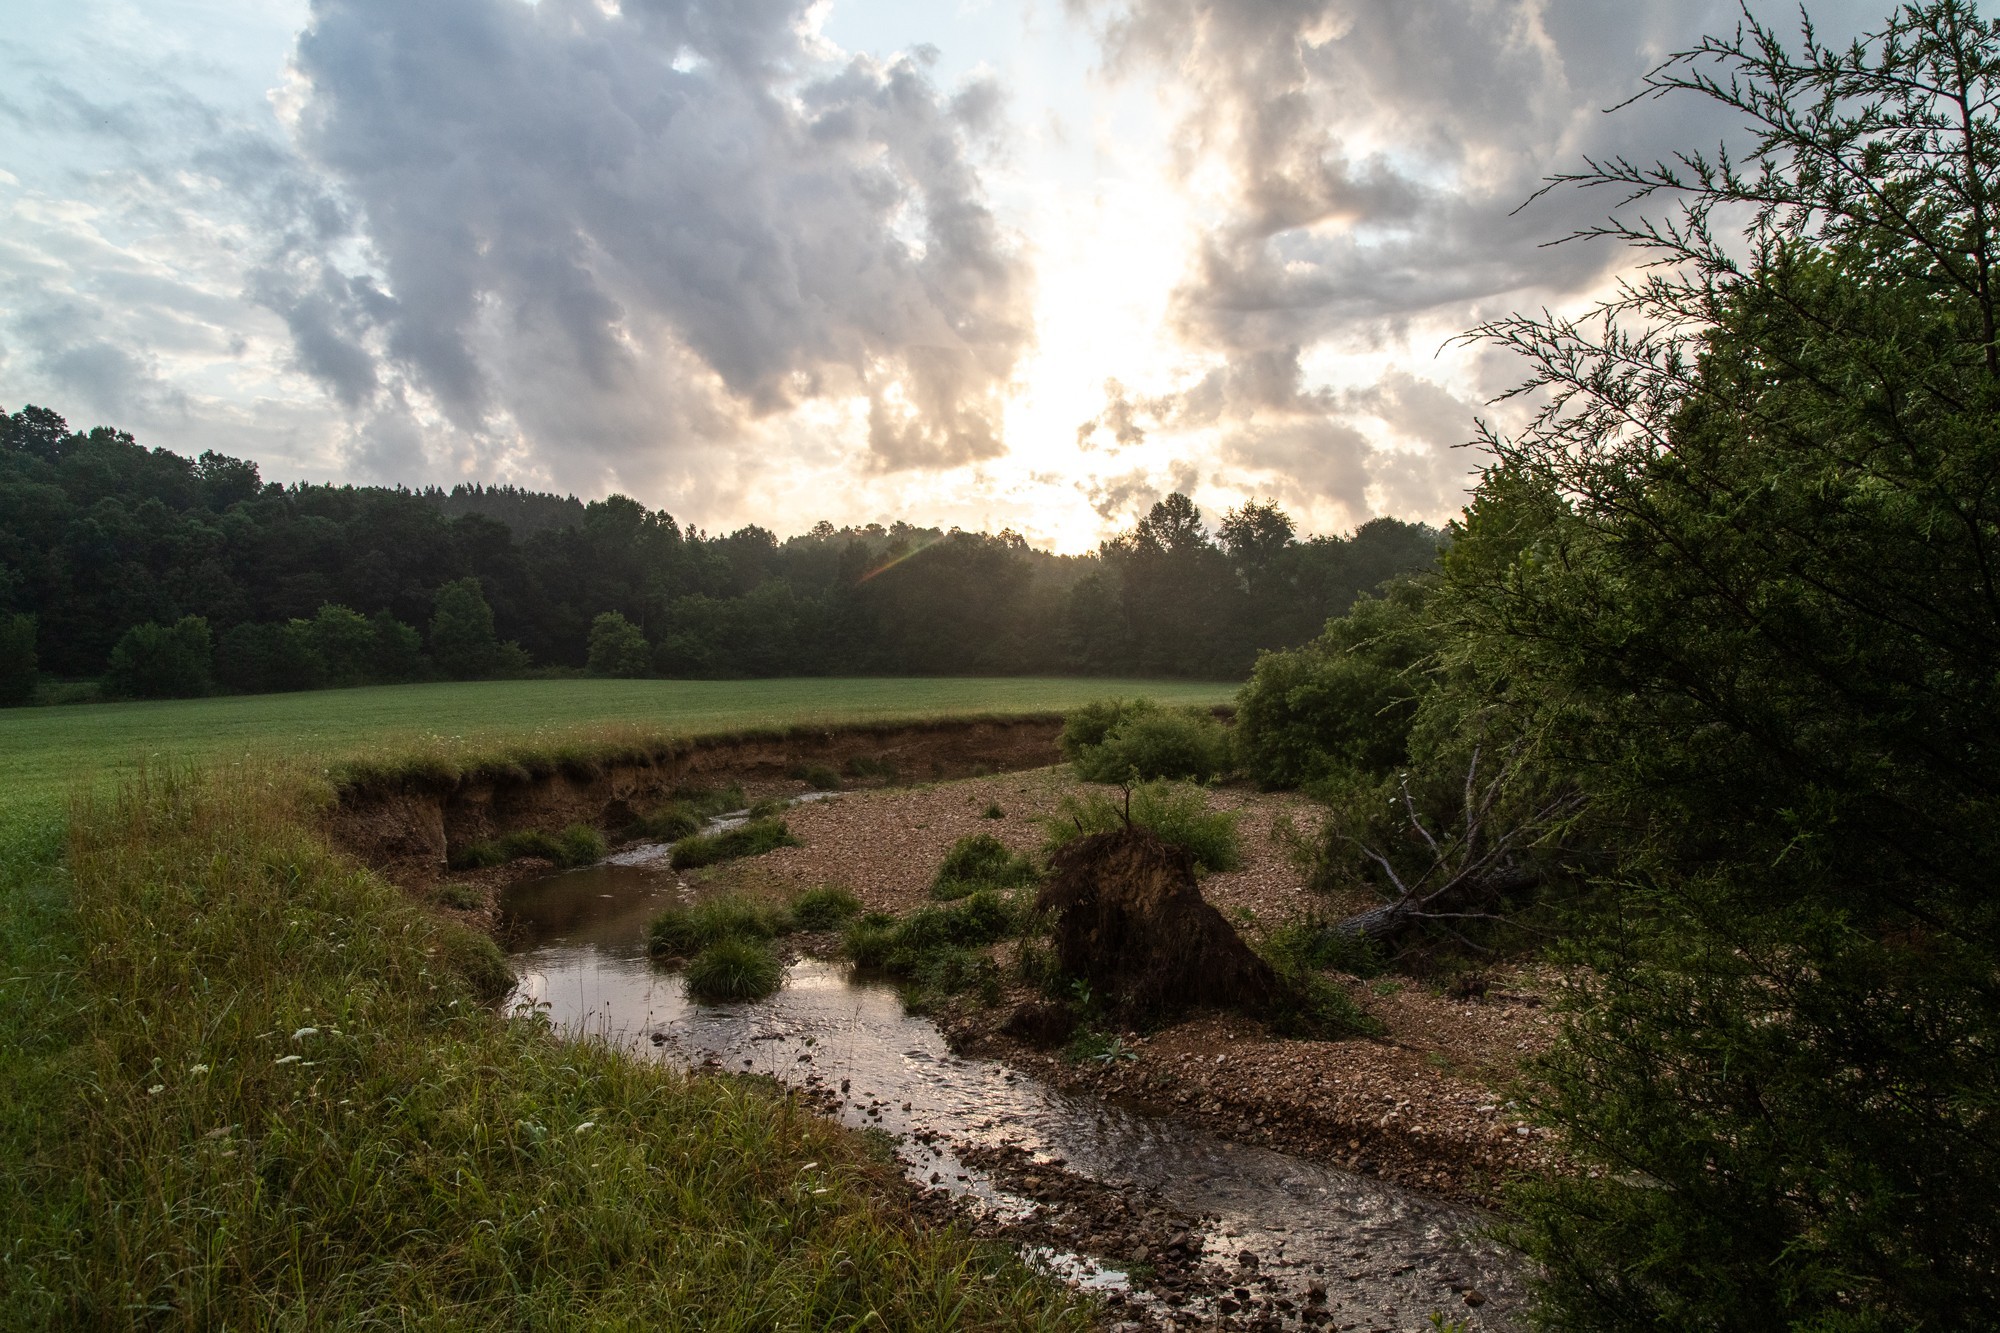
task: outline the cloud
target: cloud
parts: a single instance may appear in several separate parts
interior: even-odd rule
[[[1030,338],[1031,275],[984,203],[969,140],[993,129],[999,93],[981,84],[944,96],[913,57],[827,67],[798,0],[632,0],[617,10],[586,0],[318,1],[295,52],[298,150],[352,211],[320,229],[296,224],[261,272],[256,297],[286,320],[299,364],[349,408],[383,407],[392,384],[465,435],[508,436],[611,472],[655,470],[659,454],[742,436],[754,423],[818,398],[867,400],[868,466],[879,471],[946,467],[1003,453],[999,417],[1015,366]]]

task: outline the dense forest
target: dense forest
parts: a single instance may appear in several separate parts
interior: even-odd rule
[[[602,674],[713,677],[842,674],[1086,673],[1241,678],[1262,649],[1298,644],[1384,579],[1434,563],[1439,535],[1424,526],[1379,518],[1348,537],[1298,538],[1291,519],[1272,504],[1249,504],[1228,513],[1212,536],[1192,502],[1175,494],[1093,556],[1062,557],[1035,550],[1018,537],[895,525],[837,529],[826,523],[785,541],[755,526],[711,537],[621,495],[591,503],[507,487],[441,490],[264,483],[255,464],[209,452],[190,460],[104,427],[73,433],[59,414],[32,405],[0,418],[0,681],[12,702],[29,697],[35,670],[58,679],[100,678],[113,695],[160,696],[583,668]]]
[[[1372,930],[1473,965],[1520,947],[1560,966],[1563,1036],[1525,1085],[1533,1115],[1559,1132],[1576,1170],[1516,1189],[1509,1232],[1541,1266],[1540,1327],[1569,1330],[1938,1330],[1986,1327],[2000,1295],[2000,674],[2000,192],[2000,27],[1960,0],[1904,7],[1873,38],[1850,47],[1787,43],[1753,21],[1656,71],[1650,91],[1716,100],[1755,130],[1754,153],[1592,163],[1566,181],[1626,200],[1671,200],[1669,217],[1610,221],[1595,232],[1636,246],[1653,266],[1592,319],[1517,315],[1475,335],[1521,355],[1539,412],[1519,434],[1488,436],[1494,457],[1437,570],[1363,602],[1308,646],[1263,657],[1241,699],[1242,761],[1269,786],[1306,785],[1328,808],[1318,870],[1323,887],[1373,890]]]

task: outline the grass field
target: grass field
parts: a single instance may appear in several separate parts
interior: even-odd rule
[[[0,1327],[645,1328],[723,1330],[805,1327],[1082,1330],[1089,1309],[1000,1249],[910,1224],[877,1201],[886,1177],[856,1138],[757,1087],[683,1076],[596,1046],[558,1045],[479,1006],[494,949],[330,853],[305,814],[303,766],[555,750],[610,741],[815,724],[1060,711],[1113,693],[1195,705],[1225,702],[1229,685],[1019,678],[723,682],[561,681],[443,684],[188,701],[9,710],[0,714]]]
[[[1205,682],[1013,677],[1009,678],[852,678],[737,681],[588,680],[443,683],[187,700],[0,710],[0,826],[59,812],[69,790],[123,776],[157,761],[280,756],[326,762],[362,754],[457,743],[484,749],[612,725],[681,735],[801,723],[832,723],[972,714],[1058,712],[1097,697],[1147,695],[1166,703],[1207,704],[1227,702],[1235,686]]]

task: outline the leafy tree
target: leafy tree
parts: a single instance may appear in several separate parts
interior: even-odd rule
[[[435,595],[430,630],[431,653],[440,671],[450,679],[476,679],[491,675],[499,668],[502,658],[501,646],[495,634],[493,615],[477,578],[455,580],[440,587]]]
[[[376,613],[369,622],[374,644],[374,663],[371,679],[383,683],[393,683],[417,680],[424,674],[421,637],[415,629],[397,619],[386,609]]]
[[[332,603],[321,605],[306,630],[307,641],[323,667],[327,683],[336,686],[360,685],[376,679],[378,639],[376,628],[369,620],[349,608]]]
[[[1513,317],[1480,332],[1526,356],[1541,412],[1518,437],[1487,437],[1503,463],[1481,491],[1529,522],[1448,571],[1439,611],[1462,635],[1446,656],[1589,803],[1571,834],[1606,859],[1597,881],[1617,909],[1585,920],[1573,954],[1585,966],[1539,1109],[1593,1169],[1523,1190],[1521,1237],[1546,1272],[1541,1318],[1555,1328],[1937,1329],[1981,1326],[2000,1293],[2000,903],[1991,876],[2000,845],[2000,578],[2000,358],[1994,286],[2000,30],[1962,0],[1903,6],[1867,41],[1829,48],[1807,27],[1795,49],[1754,19],[1666,63],[1649,86],[1709,98],[1745,117],[1755,138],[1747,156],[1687,154],[1665,163],[1599,162],[1567,180],[1680,203],[1669,222],[1613,220],[1593,230],[1646,247],[1659,262],[1594,320]],[[1720,218],[1748,218],[1742,237],[1717,233]]]
[[[0,706],[11,706],[26,703],[32,697],[37,680],[36,625],[32,615],[0,615]]]
[[[651,650],[642,631],[619,613],[612,611],[598,614],[591,627],[587,670],[593,675],[632,678],[648,675],[651,667]]]
[[[1427,588],[1413,581],[1390,585],[1383,598],[1362,598],[1346,616],[1331,620],[1318,640],[1296,650],[1261,654],[1248,683],[1238,693],[1237,744],[1246,771],[1265,787],[1295,787],[1335,775],[1382,775],[1407,760],[1410,727],[1432,679],[1422,665],[1435,648],[1434,631],[1426,619]]]
[[[211,683],[212,646],[208,623],[200,617],[184,617],[170,626],[150,622],[132,627],[122,636],[112,653],[105,686],[113,696],[144,699],[200,696],[208,692]]]

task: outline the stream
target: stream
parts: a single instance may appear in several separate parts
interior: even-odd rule
[[[510,1005],[542,1010],[562,1034],[600,1038],[678,1065],[762,1074],[822,1096],[848,1125],[886,1131],[913,1180],[960,1195],[1001,1218],[1025,1217],[1035,1205],[960,1156],[1015,1145],[1037,1162],[1197,1217],[1209,1282],[1195,1295],[1138,1290],[1115,1263],[1044,1248],[1029,1255],[1070,1282],[1117,1293],[1116,1300],[1170,1327],[1208,1327],[1237,1309],[1256,1311],[1223,1326],[1432,1330],[1434,1313],[1467,1329],[1517,1330],[1525,1300],[1522,1259],[1483,1235],[1483,1216],[1386,1183],[1265,1149],[1230,1143],[1178,1118],[1050,1087],[995,1060],[956,1056],[931,1021],[904,1013],[893,987],[850,979],[845,964],[809,958],[791,964],[782,989],[765,1001],[712,1006],[687,999],[678,973],[649,962],[645,927],[664,907],[687,900],[688,891],[655,849],[636,849],[597,865],[522,882],[502,896],[519,983]]]

